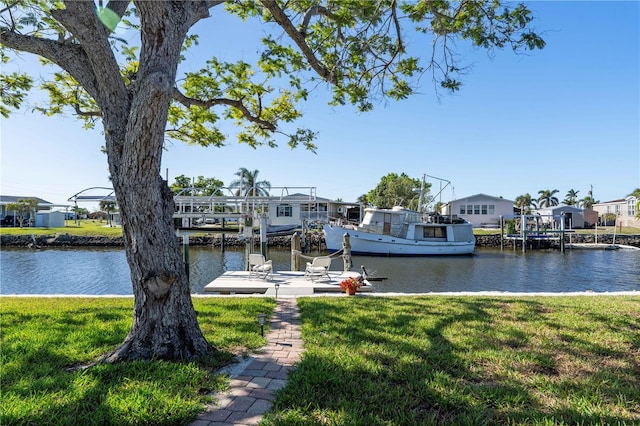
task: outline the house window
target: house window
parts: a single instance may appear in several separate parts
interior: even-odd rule
[[[627,201],[627,215],[630,217],[634,217],[636,214],[636,201],[631,199]]]
[[[471,205],[467,205],[467,214],[472,214],[473,208],[473,206]]]
[[[487,205],[482,205],[482,215],[487,215]]]
[[[474,214],[479,215],[480,213],[480,205],[474,205]]]
[[[460,205],[460,214],[463,215],[464,215],[466,211],[465,209],[465,205]]]
[[[495,205],[489,205],[488,207],[488,211],[489,215],[494,215],[495,213]]]
[[[292,217],[293,215],[293,210],[291,205],[279,205],[277,208],[277,217]]]

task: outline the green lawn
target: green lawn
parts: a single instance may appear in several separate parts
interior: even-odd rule
[[[299,298],[305,351],[297,369],[290,374],[287,386],[277,394],[272,411],[264,417],[265,425],[640,425],[640,296],[515,297],[369,297],[363,296]],[[200,363],[137,362],[76,369],[96,360],[122,342],[131,324],[132,298],[25,298],[0,297],[1,342],[0,425],[90,424],[111,425],[184,425],[203,409],[209,391],[223,389],[227,381],[210,373],[213,369],[229,361],[233,354],[251,351],[263,345],[255,319],[258,312],[272,313],[274,299],[254,298],[194,298],[199,321],[208,340],[222,351],[219,355]]]
[[[234,355],[254,350],[264,345],[266,341],[260,335],[256,319],[258,313],[271,313],[275,305],[273,300],[253,298],[240,299],[196,298],[194,302],[203,333],[220,352],[201,363],[137,362],[99,365],[83,369],[77,368],[96,361],[123,341],[131,325],[133,305],[133,298],[24,298],[2,297],[0,301],[1,341],[1,380],[0,425],[184,425],[202,410],[209,391],[224,389],[226,382],[223,377],[212,375],[210,371],[229,362]]]
[[[288,385],[277,398],[275,409],[267,418],[266,425],[501,425],[640,425],[640,297],[541,297],[511,298],[459,297],[397,297],[299,298],[306,351],[297,370],[290,376]]]
[[[88,236],[95,237],[99,236],[114,237],[118,237],[122,236],[122,228],[118,226],[109,226],[106,221],[101,221],[86,219],[78,222],[69,220],[65,222],[66,226],[62,228],[49,228],[33,227],[29,228],[11,227],[4,227],[0,228],[0,234],[9,235],[43,235],[66,234],[77,236]]]

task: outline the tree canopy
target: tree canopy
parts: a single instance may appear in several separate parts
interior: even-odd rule
[[[175,194],[189,195],[212,196],[212,195],[219,196],[223,195],[221,188],[225,185],[222,181],[215,178],[206,178],[203,176],[198,176],[192,183],[192,178],[187,177],[184,175],[176,176],[174,183],[170,185],[171,191]]]
[[[421,188],[421,179],[411,178],[404,173],[398,174],[394,173],[390,173],[382,177],[376,188],[372,189],[366,196],[367,202],[379,208],[391,208],[395,206],[399,206],[412,208],[419,211],[423,206],[418,206],[419,192],[414,190]],[[430,183],[426,183],[424,190],[424,194],[429,193]]]
[[[15,213],[15,218],[18,222],[20,227],[22,228],[25,220],[27,220],[27,224],[30,224],[36,212],[38,204],[38,200],[35,198],[21,198],[15,202],[6,204],[6,210]]]
[[[289,2],[265,0],[241,2],[187,2],[192,25],[220,9],[246,19],[261,19],[273,29],[262,38],[263,47],[256,65],[244,61],[226,62],[212,55],[196,72],[187,72],[172,86],[166,131],[168,137],[193,144],[222,146],[227,138],[217,126],[227,119],[239,128],[237,139],[254,147],[263,144],[276,146],[275,135],[285,135],[291,147],[301,144],[315,150],[313,130],[300,128],[287,132],[282,125],[300,119],[301,113],[295,104],[307,98],[309,88],[303,83],[320,79],[330,83],[333,91],[332,105],[354,104],[362,111],[370,110],[380,96],[403,100],[415,91],[414,84],[421,75],[428,72],[437,87],[456,92],[462,87],[460,76],[466,72],[466,67],[454,49],[454,40],[459,39],[490,51],[507,47],[515,50],[543,48],[546,43],[530,27],[533,16],[525,4],[503,5],[496,1],[442,2],[398,2],[394,0],[342,2],[303,1]],[[93,1],[51,2],[18,0],[5,2],[0,17],[2,32],[2,61],[8,63],[10,51],[31,52],[62,68],[40,86],[50,94],[50,104],[37,109],[49,115],[71,110],[92,127],[100,117],[104,108],[97,96],[102,84],[115,84],[110,92],[131,91],[141,82],[140,69],[148,58],[142,56],[145,42],[130,44],[113,32],[116,25],[130,31],[142,31],[151,11],[162,12],[162,7],[127,1],[111,1],[96,9]],[[31,76],[14,72],[1,75],[3,115],[19,105],[34,82]],[[111,76],[103,80],[92,78],[92,55],[83,54],[75,48],[89,44],[87,35],[79,36],[83,29],[96,30],[90,41],[96,48],[100,41],[110,44],[107,67]],[[408,52],[406,34],[408,29],[425,36],[420,46]],[[199,34],[185,34],[182,48],[187,49],[199,43]],[[86,23],[71,23],[80,14],[95,17]],[[82,61],[74,62],[72,56],[82,57]]]
[[[122,220],[126,256],[131,271],[134,299],[134,323],[123,344],[105,359],[112,361],[127,359],[192,359],[208,354],[213,350],[201,333],[190,298],[190,287],[173,227],[173,194],[159,172],[166,138],[207,146],[223,146],[227,137],[220,127],[225,120],[237,127],[237,140],[254,147],[260,145],[274,146],[282,138],[292,147],[302,145],[314,151],[315,131],[292,124],[302,116],[298,103],[307,99],[309,89],[325,82],[331,89],[333,105],[352,104],[367,112],[380,98],[403,99],[412,94],[420,77],[429,72],[436,86],[452,91],[459,90],[465,66],[453,46],[462,39],[482,49],[541,49],[545,43],[531,27],[533,16],[525,4],[507,5],[495,0],[452,2],[437,1],[357,0],[347,2],[300,0],[218,1],[104,1],[84,0],[5,0],[0,7],[1,60],[5,63],[19,51],[38,55],[45,65],[55,66],[55,72],[39,86],[49,93],[49,103],[37,108],[48,116],[71,111],[89,127],[102,124],[109,170]],[[254,65],[241,58],[229,62],[211,55],[203,64],[191,64],[192,71],[178,73],[187,58],[185,51],[200,41],[192,31],[195,24],[220,12],[264,22],[263,46]],[[25,92],[35,84],[32,77],[19,72],[8,73],[3,66],[0,90],[4,116],[23,102]],[[408,51],[405,35],[410,31],[425,37],[416,50]],[[136,35],[129,44],[113,30],[120,26]],[[207,39],[207,45],[224,44],[224,40]]]
[[[515,199],[515,206],[520,208],[523,214],[531,214],[531,207],[537,208],[536,200],[533,200],[531,195],[527,192],[526,194],[520,195]]]

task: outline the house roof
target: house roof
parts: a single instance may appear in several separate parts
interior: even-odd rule
[[[53,206],[53,203],[47,201],[37,197],[31,196],[14,196],[0,195],[0,204],[4,205],[18,202],[18,200],[23,199],[34,198],[38,201],[38,205],[41,206],[50,205],[48,206]]]
[[[312,197],[308,194],[298,193],[293,193],[282,197],[283,202],[287,200],[304,201],[310,199],[315,202],[321,202],[336,203],[340,204],[341,202],[337,202],[333,200],[326,198],[315,196],[317,197]],[[352,204],[354,203],[345,203],[347,204]]]
[[[604,202],[594,203],[594,206],[605,205],[607,205],[624,204],[630,200],[634,200],[637,198],[632,195],[630,195],[625,198],[618,199]]]
[[[569,205],[563,204],[561,205],[552,206],[546,207],[542,207],[535,210],[535,211],[540,212],[549,211],[554,212],[558,210],[562,211],[566,211],[571,210],[571,211],[580,212],[584,211],[584,209]]]
[[[503,201],[509,203],[514,203],[514,201],[506,199],[499,197],[491,196],[486,194],[480,193],[477,194],[461,198],[451,201],[452,202],[456,202],[473,199],[479,198],[492,200],[499,201]]]

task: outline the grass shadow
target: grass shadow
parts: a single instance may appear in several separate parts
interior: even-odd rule
[[[640,397],[632,381],[638,379],[638,369],[633,373],[635,355],[604,350],[600,342],[590,342],[588,328],[577,319],[584,313],[582,305],[562,300],[454,297],[299,299],[306,350],[298,367],[290,376],[288,386],[277,395],[274,412],[267,417],[265,424],[365,424],[369,425],[406,424],[606,424],[613,419],[620,424],[640,419],[637,406],[624,404]],[[581,365],[584,356],[598,356],[595,361],[587,361],[591,370],[579,377],[569,371]],[[625,366],[610,369],[599,361],[614,355],[623,357]],[[558,336],[566,332],[577,333],[575,343],[567,346]],[[615,373],[623,373],[620,381],[613,380]],[[621,339],[618,331],[612,339]]]

